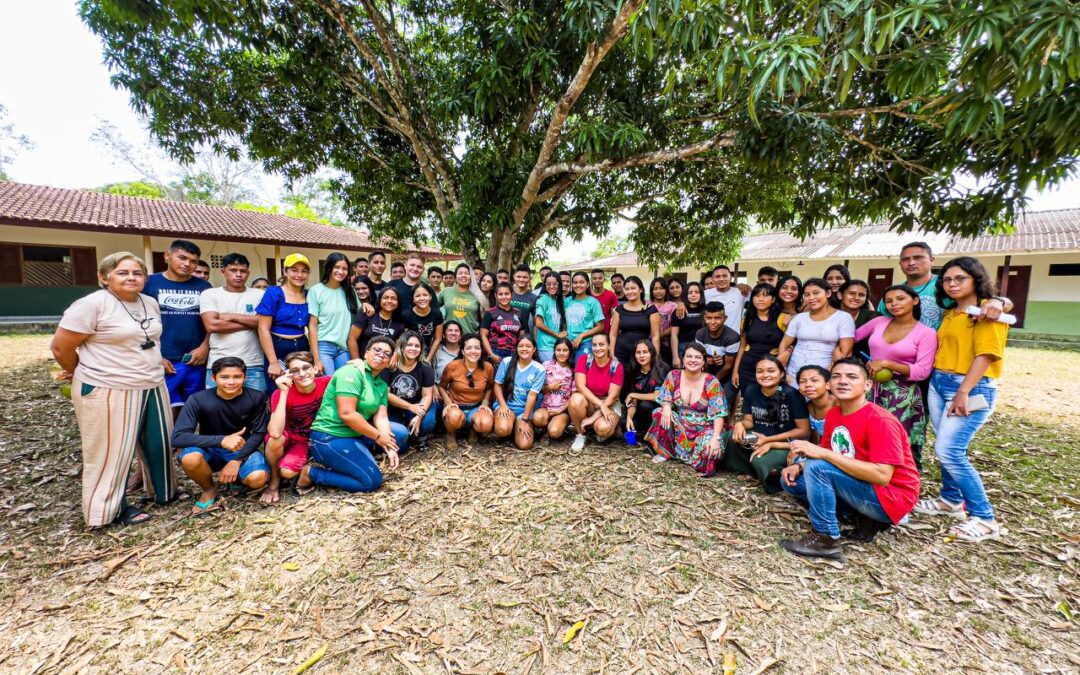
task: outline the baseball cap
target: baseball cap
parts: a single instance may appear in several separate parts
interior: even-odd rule
[[[311,267],[309,259],[304,255],[300,253],[294,253],[287,256],[284,261],[284,268],[286,269],[291,267],[298,263],[301,263],[305,265],[310,269]]]

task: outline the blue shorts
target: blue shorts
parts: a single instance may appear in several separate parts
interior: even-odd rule
[[[524,407],[519,407],[508,403],[507,407],[513,412],[515,417],[520,417],[524,412]],[[542,407],[540,404],[542,400],[538,395],[537,403],[534,407],[532,414],[534,415],[537,409]],[[493,412],[499,410],[501,406],[497,400],[492,405]],[[530,420],[532,419],[532,415],[530,415]]]
[[[226,451],[223,447],[208,448],[188,447],[182,449],[179,454],[180,458],[193,453],[200,453],[213,472],[220,471],[225,465],[236,457],[238,453]],[[256,451],[251,454],[242,464],[238,472],[238,477],[242,482],[251,474],[258,471],[264,471],[269,474],[270,468],[262,452]]]
[[[265,367],[260,366],[258,367],[247,366],[246,369],[245,387],[265,392],[266,391],[267,383]],[[206,368],[205,387],[211,389],[216,387],[211,368]]]
[[[182,407],[186,401],[188,397],[206,388],[205,382],[207,369],[205,365],[194,366],[180,361],[170,361],[176,373],[164,376],[172,407]]]
[[[464,405],[458,405],[459,408],[465,415],[466,424],[471,425],[475,415],[480,409],[480,404],[475,404],[470,406]]]

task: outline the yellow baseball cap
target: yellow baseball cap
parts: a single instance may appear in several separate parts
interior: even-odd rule
[[[294,253],[287,256],[284,261],[284,268],[287,269],[299,263],[302,263],[310,269],[311,267],[309,259],[304,255],[300,253]]]

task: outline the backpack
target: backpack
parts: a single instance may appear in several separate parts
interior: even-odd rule
[[[616,359],[612,357],[610,361],[609,368],[609,377],[613,378],[619,365],[619,363]],[[587,361],[586,366],[587,370],[591,369],[593,362],[593,354],[591,352],[587,354]]]

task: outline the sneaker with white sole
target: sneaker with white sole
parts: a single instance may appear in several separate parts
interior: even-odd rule
[[[967,517],[963,504],[953,504],[941,498],[919,500],[914,507],[913,511],[918,514],[935,516],[947,516],[964,521]]]
[[[570,450],[575,451],[580,451],[584,449],[587,439],[585,435],[581,434],[577,434],[571,446]]]
[[[652,462],[658,464],[663,463],[667,461],[666,457],[660,454],[652,456]]]

